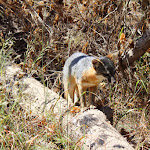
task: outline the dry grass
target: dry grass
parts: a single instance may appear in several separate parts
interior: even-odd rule
[[[65,61],[70,55],[76,51],[81,51],[93,55],[99,56],[104,55],[118,51],[124,52],[133,47],[136,41],[149,26],[149,18],[150,13],[148,8],[148,4],[140,3],[137,1],[123,1],[116,0],[107,2],[103,0],[92,1],[82,0],[63,1],[61,0],[51,1],[17,0],[19,1],[6,0],[2,0],[0,6],[0,18],[2,27],[0,30],[0,44],[1,52],[0,56],[1,78],[8,61],[20,64],[25,72],[34,77],[44,84],[52,88],[61,95],[63,91],[61,80],[61,72]],[[102,88],[103,96],[101,94],[97,95],[99,100],[108,101],[108,105],[114,110],[114,126],[127,138],[129,142],[134,143],[137,150],[146,150],[150,148],[149,134],[150,126],[149,122],[150,118],[150,75],[150,53],[148,52],[136,62],[134,68],[129,67],[123,74],[118,71],[116,75],[117,82],[114,87],[107,86]],[[1,149],[36,149],[43,142],[50,143],[47,148],[56,149],[75,149],[76,142],[70,141],[70,145],[67,144],[68,137],[63,136],[56,122],[52,120],[53,116],[47,118],[39,119],[38,116],[33,116],[25,113],[11,95],[11,89],[6,87],[7,83],[0,80],[1,87],[0,94],[0,142]],[[43,141],[38,140],[42,137]]]

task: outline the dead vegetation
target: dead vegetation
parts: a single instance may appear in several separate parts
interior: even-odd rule
[[[119,53],[120,59],[115,59],[116,66],[118,69],[122,54],[127,54],[134,49],[134,54],[139,51],[135,47],[137,41],[149,30],[150,16],[149,0],[125,0],[127,1],[111,0],[107,1],[101,0],[47,0],[42,1],[30,0],[0,0],[0,42],[1,54],[0,58],[1,70],[1,75],[8,61],[18,63],[28,75],[34,77],[53,90],[63,95],[63,90],[61,80],[61,72],[65,61],[70,55],[76,51],[81,51],[90,55],[100,56],[115,53]],[[148,46],[140,58],[137,59],[135,63],[131,66],[126,62],[126,67],[122,66],[121,69],[119,68],[116,75],[117,81],[116,85],[112,87],[103,84],[97,95],[97,103],[110,106],[114,111],[113,124],[129,141],[135,145],[136,149],[141,150],[145,150],[150,148],[149,134],[150,126],[149,122],[150,118],[150,61],[150,57],[149,44]],[[17,122],[18,112],[23,113],[15,107],[11,92],[6,91],[4,87],[4,83],[1,83],[0,105],[1,120],[5,120],[5,116],[12,115],[9,121],[2,121],[1,132],[1,138],[4,140],[0,146],[3,148],[14,146],[16,149],[18,145],[13,141],[18,141],[18,139],[12,136],[15,135],[16,125],[12,125],[13,120],[16,120],[16,124],[20,127],[23,122],[25,113]],[[21,132],[27,131],[26,132],[28,139],[40,135],[40,130],[33,127],[35,131],[28,135],[27,120],[20,131]],[[57,140],[50,140],[54,143],[61,143],[62,149],[66,148],[59,135],[57,132]],[[27,147],[33,149],[32,140]],[[24,145],[24,140],[20,140],[19,145],[26,146]],[[45,124],[42,124],[42,128],[45,132]],[[13,107],[13,111],[9,112]],[[145,45],[150,42],[145,42]],[[57,141],[59,138],[60,142]],[[132,58],[130,60],[132,63]]]

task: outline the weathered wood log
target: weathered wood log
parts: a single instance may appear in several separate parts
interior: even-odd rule
[[[70,113],[68,113],[63,119],[63,127],[68,127],[67,129],[68,135],[74,139],[78,144],[80,146],[87,150],[118,150],[122,149],[129,150],[133,150],[133,148],[129,144],[116,129],[112,127],[110,123],[108,122],[104,113],[96,109],[92,109],[78,114],[73,117],[72,118]]]
[[[39,82],[33,78],[28,76],[24,75],[20,68],[15,65],[7,66],[5,76],[6,80],[11,83],[10,87],[12,88],[13,92],[13,97],[22,105],[23,109],[30,112],[34,115],[42,116],[48,113],[55,114],[57,121],[62,115],[61,122],[62,128],[65,133],[69,135],[79,146],[83,147],[88,150],[88,149],[99,150],[115,150],[119,149],[129,150],[133,150],[132,146],[127,142],[125,138],[123,138],[119,132],[110,125],[109,121],[107,121],[106,116],[101,111],[94,109],[89,110],[84,112],[81,112],[74,114],[69,111],[68,113],[64,113],[67,109],[67,101],[51,90],[44,86]],[[22,79],[19,75],[23,75]]]
[[[64,99],[54,92],[40,83],[40,82],[33,78],[26,75],[21,70],[17,65],[6,66],[6,71],[5,78],[13,85],[9,85],[12,87],[13,93],[15,98],[26,111],[31,112],[32,112],[32,115],[35,115],[42,116],[48,112],[46,111],[50,112],[52,109],[54,114],[58,114],[58,118],[60,113],[61,115],[67,108],[67,103]],[[19,77],[22,76],[22,78]]]

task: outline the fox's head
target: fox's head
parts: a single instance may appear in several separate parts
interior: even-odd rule
[[[92,63],[94,68],[95,69],[97,74],[100,75],[101,75],[108,79],[109,82],[113,83],[117,82],[116,81],[114,76],[116,71],[115,68],[113,61],[107,57],[102,57],[98,59],[93,59]]]

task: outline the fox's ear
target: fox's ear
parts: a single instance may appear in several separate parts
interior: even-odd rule
[[[103,62],[98,59],[93,59],[92,62],[94,68],[96,71],[96,69],[104,66]]]

